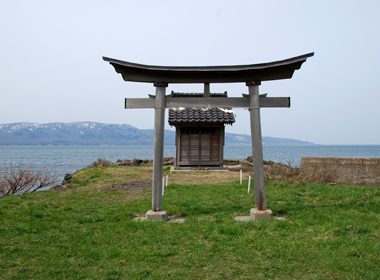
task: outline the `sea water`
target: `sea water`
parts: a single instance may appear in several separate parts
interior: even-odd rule
[[[60,174],[72,173],[85,167],[99,158],[103,158],[115,163],[118,159],[132,159],[136,158],[143,159],[153,159],[153,146],[0,146],[0,170],[4,172],[12,166],[17,168],[20,164],[34,168],[46,168]],[[376,157],[380,158],[380,145],[305,145],[300,146],[263,146],[264,160],[271,160],[275,162],[290,163],[294,165],[300,165],[302,157]],[[251,146],[224,146],[224,159],[243,159],[252,154]],[[168,145],[164,147],[164,157],[175,157],[175,145]]]

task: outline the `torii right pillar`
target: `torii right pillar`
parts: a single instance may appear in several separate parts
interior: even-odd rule
[[[249,107],[250,117],[251,131],[252,149],[253,161],[254,181],[255,203],[255,208],[250,209],[250,214],[251,220],[268,219],[272,218],[273,214],[271,210],[266,208],[265,182],[264,181],[263,153],[262,138],[261,130],[260,109],[259,87],[261,84],[261,82],[254,81],[256,82],[246,82],[249,92]]]

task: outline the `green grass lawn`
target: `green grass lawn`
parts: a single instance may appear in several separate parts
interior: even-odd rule
[[[271,220],[240,222],[234,221],[234,215],[249,215],[249,210],[254,207],[254,193],[247,195],[247,181],[240,185],[238,177],[229,181],[207,183],[194,177],[195,184],[182,184],[176,179],[166,188],[163,200],[163,209],[168,211],[169,216],[185,216],[186,222],[179,224],[175,223],[140,221],[131,221],[136,215],[144,215],[151,207],[151,191],[136,192],[107,190],[101,185],[111,182],[113,173],[116,181],[136,180],[135,174],[150,176],[150,168],[110,167],[83,170],[72,180],[74,190],[51,191],[22,195],[14,195],[0,198],[0,279],[269,279],[380,279],[380,189],[372,187],[329,186],[320,184],[292,186],[285,183],[266,182],[267,205],[274,214],[284,216],[286,220]]]

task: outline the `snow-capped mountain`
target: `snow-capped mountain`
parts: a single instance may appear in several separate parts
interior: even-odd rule
[[[55,123],[40,124],[23,122],[23,123],[0,124],[0,145],[153,145],[154,137],[154,130],[150,129],[142,130],[127,124],[108,124],[93,122]],[[251,139],[249,135],[241,134],[225,133],[225,145],[251,145]],[[263,137],[263,145],[294,145],[313,144],[313,143],[295,140],[270,137]],[[175,131],[169,130],[165,130],[165,145],[175,145]]]
[[[48,123],[44,124],[26,123],[0,124],[0,145],[149,145],[153,143],[154,129],[142,130],[127,124],[106,124],[94,122],[77,122],[73,123]],[[165,132],[165,139],[168,144],[174,144],[174,132],[169,130]]]

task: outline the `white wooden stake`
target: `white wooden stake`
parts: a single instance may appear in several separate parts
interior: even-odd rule
[[[168,175],[166,175],[166,188],[168,185]]]
[[[240,170],[240,184],[242,184],[242,170]]]
[[[165,179],[163,176],[162,181],[162,196],[164,196],[164,187]]]
[[[251,180],[251,176],[249,176],[248,185],[248,195],[250,192],[250,188]]]

